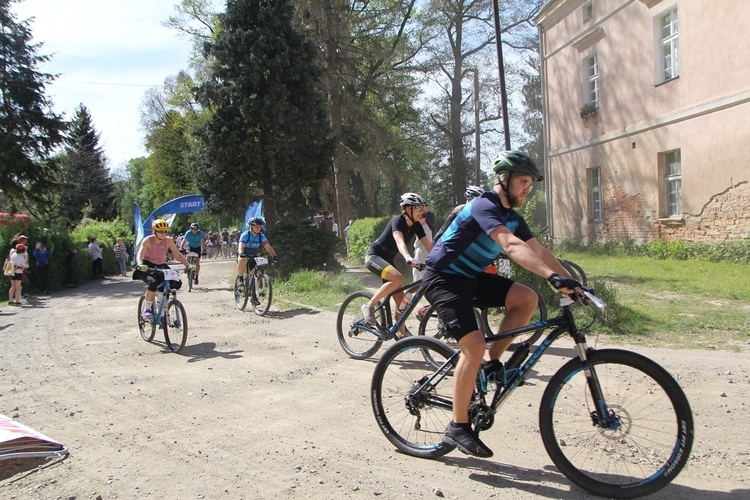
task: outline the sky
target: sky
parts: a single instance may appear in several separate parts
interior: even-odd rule
[[[44,43],[38,54],[51,56],[51,60],[37,68],[42,72],[60,75],[55,82],[47,86],[46,95],[53,103],[53,110],[70,119],[80,103],[88,108],[96,130],[100,133],[100,144],[108,158],[110,169],[116,169],[131,159],[147,155],[143,145],[144,134],[140,124],[140,109],[143,96],[149,88],[161,85],[167,77],[187,68],[192,46],[190,40],[180,37],[179,32],[161,25],[175,12],[174,6],[179,0],[24,0],[20,3],[12,4],[12,11],[18,20],[33,18],[30,27],[34,42]]]

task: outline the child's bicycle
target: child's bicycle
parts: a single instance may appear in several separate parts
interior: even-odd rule
[[[606,305],[587,291],[584,296],[560,297],[561,314],[554,318],[488,337],[490,341],[526,334],[539,328],[553,329],[531,354],[529,344],[519,347],[505,364],[501,374],[487,374],[480,367],[469,413],[474,431],[486,431],[492,427],[497,411],[523,381],[552,343],[567,333],[574,341],[576,354],[552,376],[542,396],[539,413],[541,438],[550,457],[559,470],[575,484],[595,494],[607,497],[628,498],[650,494],[669,484],[687,463],[694,437],[693,419],[689,403],[680,386],[668,372],[657,363],[637,353],[619,349],[595,349],[587,346],[585,336],[577,329],[571,308],[575,300],[594,303],[603,309]],[[440,457],[454,449],[443,441],[444,430],[452,418],[453,374],[460,354],[444,343],[431,337],[416,336],[397,342],[383,354],[374,371],[370,394],[375,420],[389,441],[406,454],[422,458]]]
[[[167,269],[149,268],[145,273],[160,274],[164,275],[164,280],[157,289],[162,293],[159,299],[152,307],[151,316],[146,319],[142,317],[142,313],[145,297],[141,296],[138,305],[137,315],[139,331],[144,341],[151,342],[155,335],[157,328],[161,328],[164,334],[165,344],[170,351],[177,353],[185,346],[188,332],[187,316],[183,305],[177,298],[176,289],[171,288],[171,282],[180,280],[180,269]]]
[[[411,336],[412,332],[405,323],[418,304],[423,295],[420,289],[421,285],[421,279],[410,284],[403,286],[387,295],[374,309],[374,314],[377,321],[375,325],[365,322],[360,308],[372,298],[373,294],[365,290],[356,292],[348,296],[342,303],[339,310],[336,323],[338,339],[345,352],[354,359],[367,359],[377,352],[384,340],[397,339],[402,335],[406,337]],[[394,315],[391,309],[391,300],[392,296],[401,292],[414,294],[411,299],[394,323]],[[416,324],[411,326],[416,332]]]
[[[237,277],[235,281],[234,298],[236,308],[243,311],[250,300],[254,311],[257,315],[262,316],[269,310],[273,298],[272,282],[269,276],[264,273],[264,266],[268,264],[268,259],[263,257],[248,257],[245,271],[242,277]],[[250,270],[250,259],[254,259],[255,265],[254,269]]]

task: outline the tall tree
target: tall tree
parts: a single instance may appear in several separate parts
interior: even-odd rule
[[[480,133],[497,132],[495,124],[502,118],[502,113],[510,113],[497,106],[482,106],[479,123],[475,123],[473,110],[478,101],[498,102],[500,93],[497,76],[496,45],[493,6],[491,0],[431,0],[425,12],[425,22],[432,34],[423,66],[424,70],[440,88],[440,94],[433,99],[431,118],[434,128],[448,139],[449,148],[445,153],[450,165],[448,182],[452,185],[454,204],[463,199],[463,192],[468,184],[482,182],[472,174],[473,168],[467,150],[471,149],[467,143],[479,125]],[[501,3],[502,7],[500,14],[504,45],[520,51],[535,51],[534,35],[530,21],[540,4],[541,0],[515,0]],[[481,74],[480,96],[474,95],[475,90],[468,76],[476,71]]]
[[[228,0],[225,13],[219,15],[219,28],[213,41],[205,45],[205,55],[212,62],[208,80],[196,89],[196,98],[212,115],[198,130],[198,185],[208,202],[209,208],[230,210],[245,206],[254,198],[263,197],[266,216],[270,223],[277,221],[277,206],[283,206],[292,210],[304,206],[306,190],[315,187],[331,168],[331,145],[328,122],[325,112],[325,99],[320,86],[321,75],[316,47],[295,30],[292,21],[294,9],[289,0]]]
[[[0,189],[10,202],[9,210],[14,210],[29,203],[44,204],[55,189],[54,178],[58,168],[55,161],[50,161],[49,157],[63,139],[65,123],[62,117],[51,112],[51,103],[45,95],[45,86],[54,80],[54,76],[38,71],[38,66],[50,57],[38,54],[42,44],[32,44],[32,35],[28,21],[18,21],[10,11],[11,0],[0,0]]]
[[[70,225],[74,225],[84,217],[101,220],[112,220],[118,212],[115,205],[114,187],[107,165],[107,159],[99,143],[100,135],[95,128],[90,113],[84,105],[80,104],[76,110],[65,140],[65,151],[61,161],[63,168],[61,179],[62,191],[60,197],[60,212]]]
[[[335,141],[334,167],[332,183],[338,220],[348,220],[354,211],[361,216],[389,212],[397,207],[397,194],[404,190],[414,190],[413,184],[421,177],[415,171],[422,158],[422,153],[415,129],[420,120],[414,104],[419,94],[418,81],[413,70],[420,43],[419,29],[415,21],[417,0],[295,0],[300,7],[298,21],[316,41],[324,54],[326,70],[324,80],[328,97],[328,112]]]

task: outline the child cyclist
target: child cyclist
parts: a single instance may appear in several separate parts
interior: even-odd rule
[[[149,319],[152,314],[152,308],[158,286],[163,282],[164,278],[161,273],[145,273],[150,268],[168,269],[170,267],[166,264],[168,251],[185,266],[194,269],[195,265],[190,265],[185,256],[181,254],[172,239],[167,236],[169,225],[164,219],[155,219],[152,223],[153,234],[145,238],[139,246],[136,258],[137,271],[133,273],[133,279],[140,279],[149,285],[145,295],[144,308],[141,312],[143,319]]]

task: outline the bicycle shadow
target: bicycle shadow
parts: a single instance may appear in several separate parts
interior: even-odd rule
[[[216,358],[233,359],[237,359],[241,358],[244,351],[238,350],[223,352],[215,350],[217,345],[215,342],[205,342],[197,344],[186,345],[177,355],[188,358],[187,362],[192,363]],[[154,344],[160,346],[165,354],[175,355],[168,350],[164,342],[153,341]]]
[[[275,311],[269,311],[263,316],[264,318],[281,319],[287,319],[303,315],[315,315],[320,314],[320,311],[311,308],[299,307],[298,308],[289,310]],[[249,313],[253,313],[252,309],[248,308],[243,312]]]
[[[468,478],[494,488],[510,488],[540,496],[557,499],[577,499],[589,497],[593,494],[579,487],[571,482],[552,465],[546,466],[541,470],[516,466],[511,464],[501,463],[466,456],[464,457],[444,457],[437,459],[447,465],[470,470]],[[739,498],[750,498],[750,489],[736,489],[728,492],[705,490],[678,484],[669,484],[661,490],[651,494],[647,497],[653,500],[670,500],[676,498],[688,500],[701,500],[705,499],[718,500],[727,500]]]

